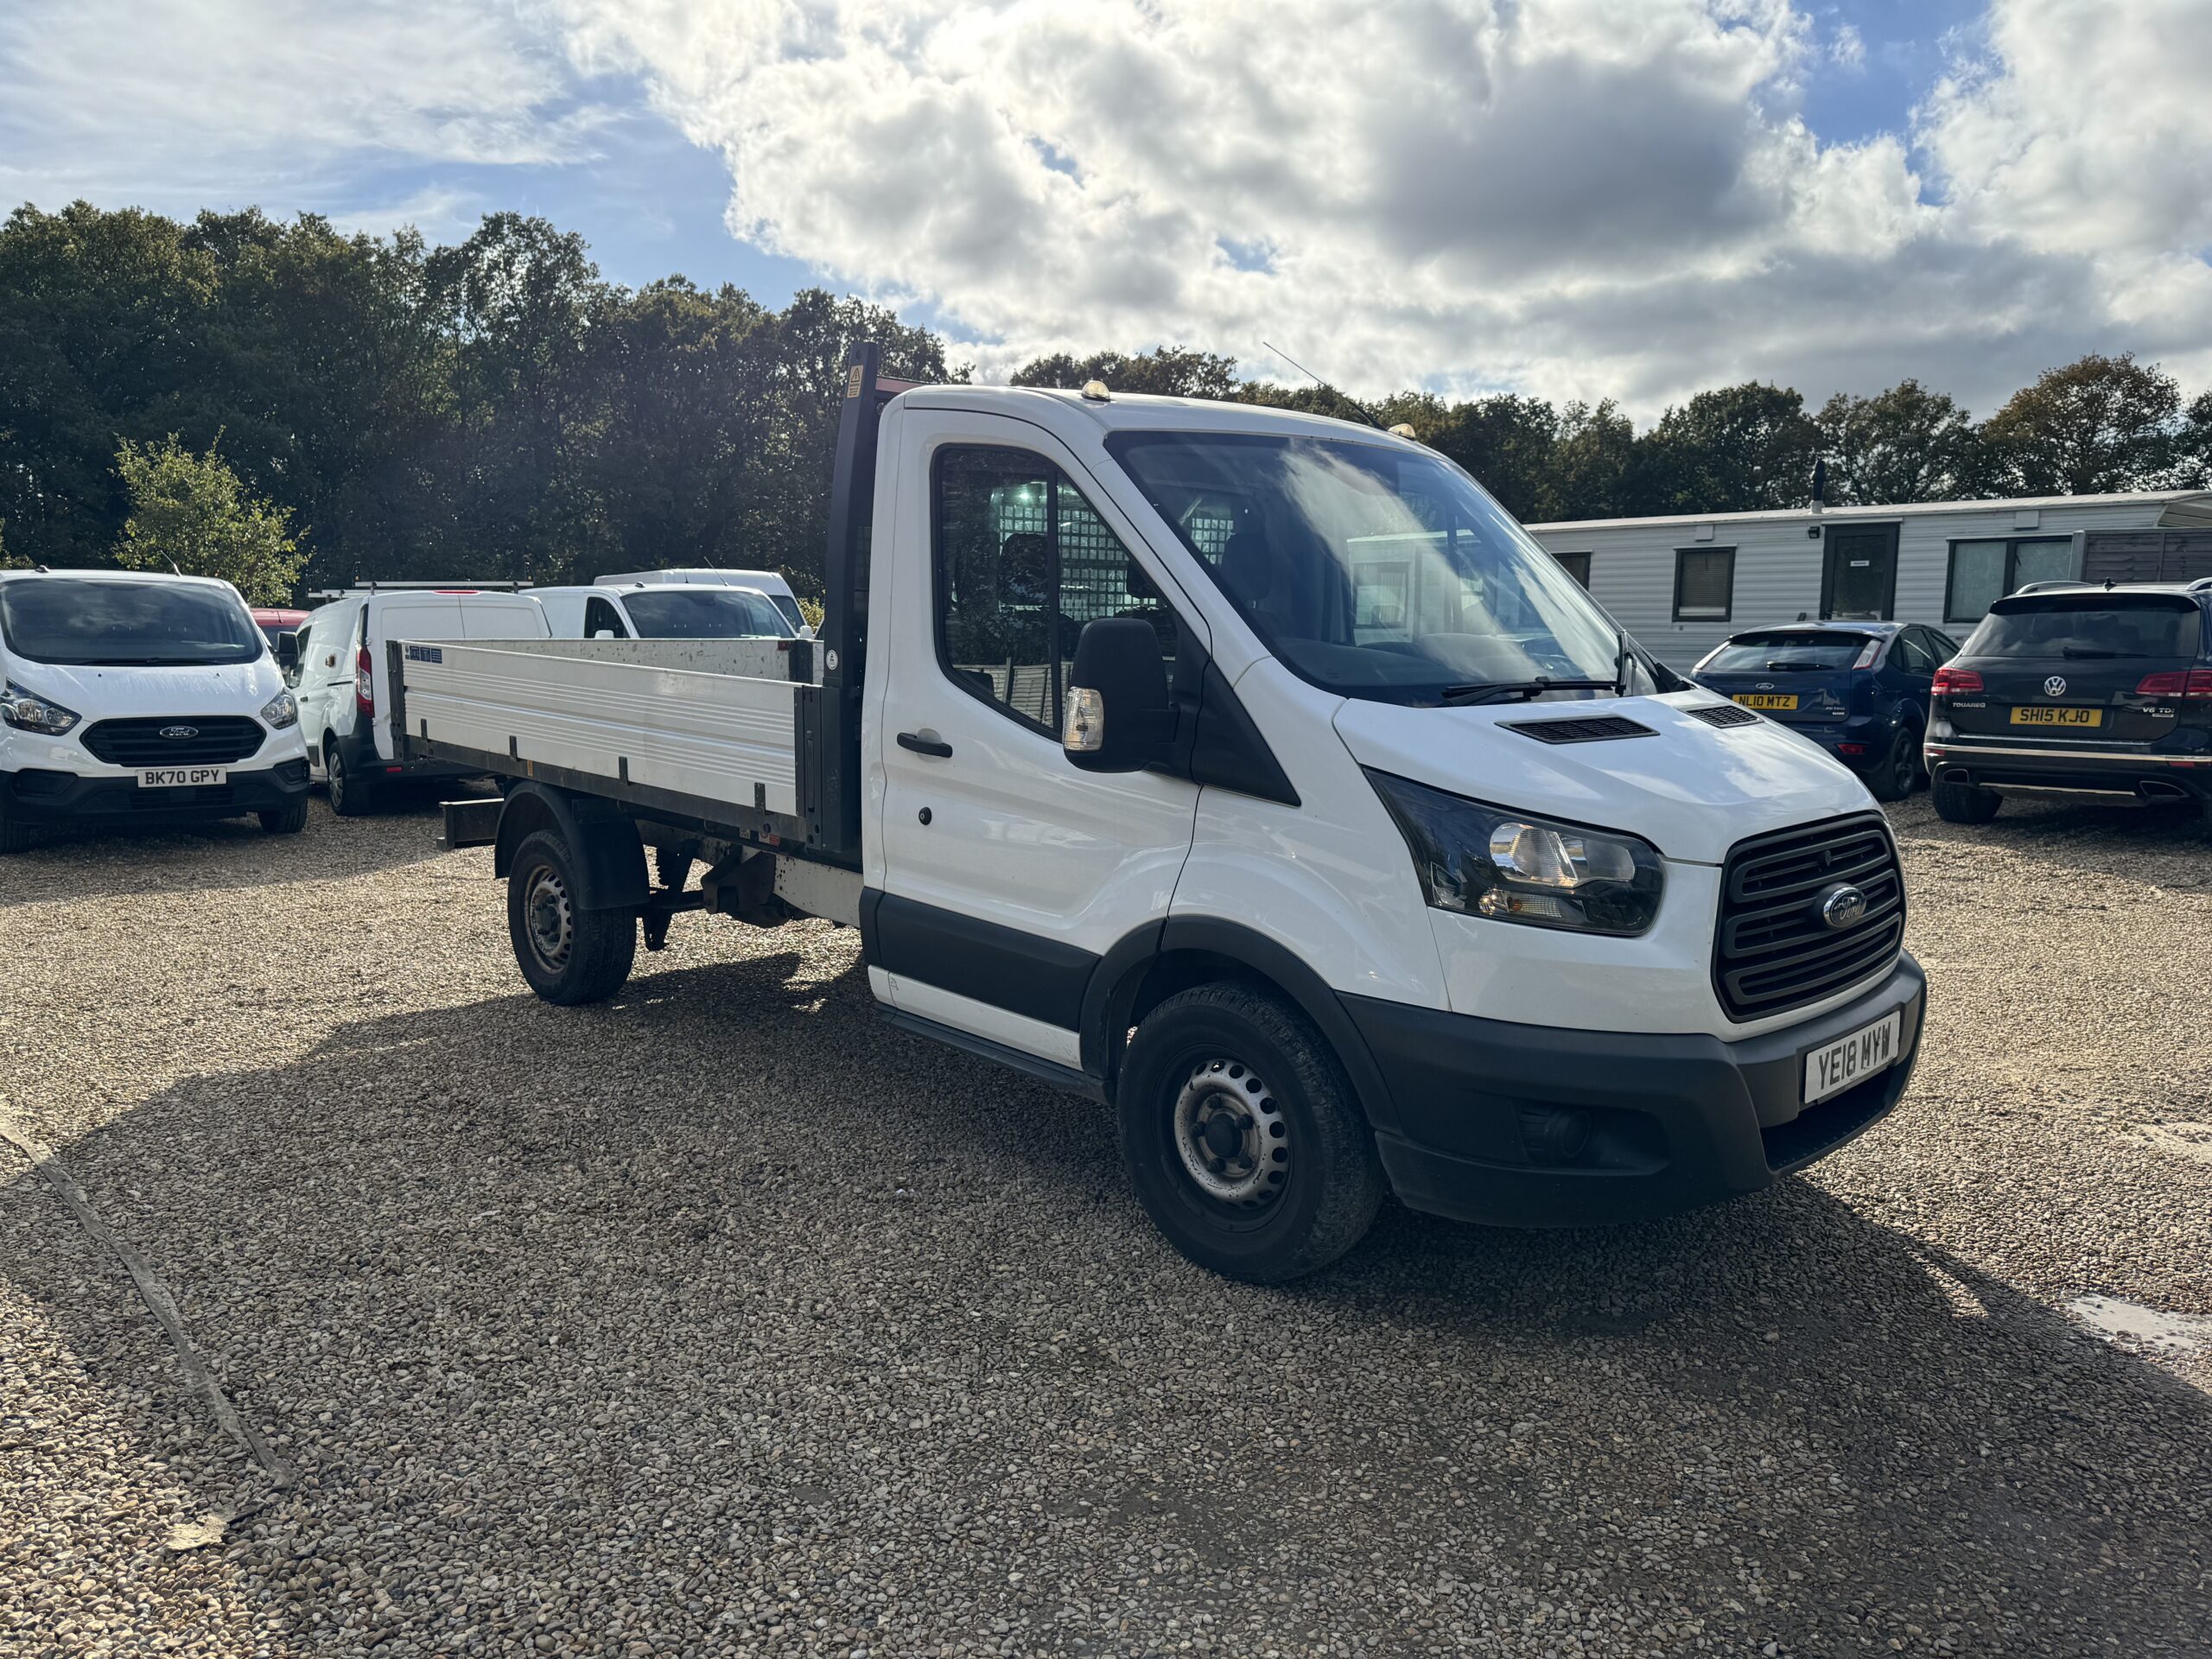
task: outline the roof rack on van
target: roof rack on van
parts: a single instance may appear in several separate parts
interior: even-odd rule
[[[316,590],[308,596],[314,601],[327,602],[356,594],[385,592],[523,592],[532,585],[527,581],[488,579],[388,580],[372,579],[343,588]]]

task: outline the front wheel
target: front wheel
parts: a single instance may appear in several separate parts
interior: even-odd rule
[[[1966,824],[1982,824],[1994,818],[2002,804],[2002,796],[1995,791],[1965,784],[1937,780],[1930,793],[1938,816],[1946,822]]]
[[[306,798],[302,797],[279,807],[258,810],[257,815],[264,832],[274,835],[290,835],[301,833],[305,830],[308,817],[308,809]]]
[[[1904,799],[1911,794],[1917,779],[1920,760],[1920,746],[1916,734],[1909,728],[1900,727],[1884,757],[1866,779],[1870,792],[1878,802],[1890,803]]]
[[[1384,1179],[1362,1109],[1327,1042],[1300,1011],[1271,994],[1242,985],[1221,983],[1197,987],[1168,998],[1145,1017],[1131,1041],[1117,1096],[1123,1153],[1139,1198],[1155,1224],[1187,1259],[1228,1277],[1258,1283],[1284,1282],[1325,1267],[1353,1247],[1369,1229],[1384,1192]]]
[[[636,915],[629,910],[584,910],[575,903],[577,889],[569,849],[559,834],[542,830],[527,836],[517,849],[508,878],[508,916],[512,948],[523,976],[538,996],[555,1004],[573,1006],[604,1000],[625,983],[632,966],[639,932]]]

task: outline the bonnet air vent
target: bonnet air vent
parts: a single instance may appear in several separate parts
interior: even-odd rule
[[[1683,711],[1715,727],[1731,727],[1756,722],[1762,717],[1753,711],[1732,703],[1725,703],[1697,707]]]
[[[1548,744],[1567,744],[1656,735],[1655,729],[1621,716],[1500,722],[1506,728]]]

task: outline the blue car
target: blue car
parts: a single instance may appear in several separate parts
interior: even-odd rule
[[[1876,799],[1892,802],[1909,796],[1919,779],[1934,671],[1960,651],[1959,642],[1929,626],[1891,622],[1800,622],[1738,632],[1703,658],[1691,672],[1695,681],[1798,732],[1825,747],[1861,774]]]

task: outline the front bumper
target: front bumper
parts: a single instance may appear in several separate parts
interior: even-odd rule
[[[1758,1190],[1842,1145],[1896,1107],[1910,1081],[1923,1032],[1926,982],[1917,962],[1904,953],[1885,982],[1841,1007],[1795,1027],[1734,1041],[1708,1035],[1594,1033],[1487,1020],[1367,998],[1342,998],[1391,1093],[1397,1129],[1376,1134],[1380,1156],[1398,1197],[1409,1207],[1464,1220],[1518,1226],[1580,1225],[1652,1217]],[[1804,1055],[1894,1010],[1904,1011],[1899,1060],[1853,1089],[1812,1107],[1800,1106]],[[1579,1115],[1587,1135],[1578,1149],[1561,1130],[1562,1115]]]
[[[2212,803],[2212,754],[2162,753],[2144,748],[2041,747],[1957,737],[1929,741],[1924,751],[1930,779],[2005,791],[2132,798],[2152,801],[2191,798]]]
[[[60,825],[92,819],[168,822],[218,819],[282,808],[306,796],[308,786],[307,761],[296,757],[253,771],[231,770],[225,784],[197,787],[141,789],[133,776],[85,775],[34,767],[0,774],[0,805],[10,817],[25,824]]]

